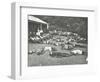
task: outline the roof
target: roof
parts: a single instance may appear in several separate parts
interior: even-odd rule
[[[28,16],[28,20],[37,22],[45,24],[46,24],[48,23],[36,17],[32,16]]]

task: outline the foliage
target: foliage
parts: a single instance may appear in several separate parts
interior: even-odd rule
[[[79,35],[85,38],[87,38],[88,24],[88,18],[86,17],[74,17],[60,16],[46,16],[42,15],[44,16],[40,15],[42,16],[36,15],[34,15],[34,16],[39,18],[45,21],[49,24],[49,30],[53,30],[57,29],[55,30],[68,31],[78,33]]]

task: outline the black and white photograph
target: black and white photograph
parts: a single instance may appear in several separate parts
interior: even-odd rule
[[[11,77],[12,79],[21,80],[40,79],[53,78],[62,78],[61,81],[63,80],[63,77],[71,79],[73,77],[80,76],[84,77],[85,75],[87,81],[87,77],[86,76],[92,76],[94,80],[94,75],[97,75],[99,62],[99,43],[98,36],[99,38],[98,30],[97,25],[98,27],[97,20],[98,16],[97,15],[98,9],[94,7],[89,6],[89,2],[87,6],[82,6],[78,4],[76,5],[67,5],[66,2],[64,6],[61,2],[60,4],[52,2],[54,4],[47,4],[46,6],[46,2],[40,1],[44,4],[27,3],[26,1],[25,3],[17,2],[11,4]],[[1,57],[3,60],[5,59]],[[81,78],[81,80],[85,80],[83,79]],[[3,18],[4,20],[4,15]],[[79,81],[79,77],[78,78]]]
[[[27,16],[28,28],[28,61],[28,65],[29,67],[36,66],[45,66],[62,65],[73,65],[82,64],[86,64],[89,62],[87,61],[88,55],[88,17],[83,17],[59,16],[40,15],[33,15],[31,14]]]

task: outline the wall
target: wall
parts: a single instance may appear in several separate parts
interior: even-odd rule
[[[98,68],[96,69],[100,69],[100,64],[98,62],[100,62],[100,56],[98,50],[99,52],[99,48],[100,42],[99,44],[100,39],[99,35],[100,31],[99,33],[100,29],[99,26],[100,26],[99,22],[100,18],[99,13],[100,15],[100,0],[1,0],[0,3],[0,29],[1,27],[0,32],[0,54],[1,52],[0,57],[0,81],[14,81],[9,78],[10,74],[11,64],[11,2],[16,2],[14,1],[20,2],[18,1],[28,2],[32,2],[36,4],[43,4],[47,6],[53,5],[58,6],[66,7],[68,5],[83,6],[92,6],[97,7],[98,11],[97,10],[98,14],[97,12],[98,29],[96,26],[97,35],[96,33],[97,37],[96,35],[97,39],[97,40],[96,44],[95,42],[97,50],[96,54],[98,54],[98,58],[97,61],[98,59],[97,65]],[[100,81],[98,76],[100,75],[100,72],[99,75],[83,76],[68,77],[64,76],[60,78],[52,78],[48,79],[50,78],[42,79],[36,79],[33,81],[39,82],[43,81],[44,82],[50,81],[49,82],[53,81],[53,82],[57,81],[59,82],[63,81],[67,82],[66,81],[70,82],[68,81],[74,82],[72,81],[90,82],[88,81],[95,82],[93,81],[98,82]]]

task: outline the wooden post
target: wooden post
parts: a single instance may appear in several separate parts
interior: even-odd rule
[[[40,28],[42,31],[42,24],[40,24]]]
[[[49,26],[47,23],[47,28],[48,30]]]

